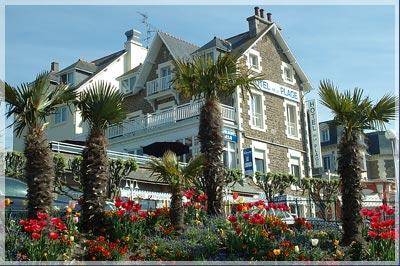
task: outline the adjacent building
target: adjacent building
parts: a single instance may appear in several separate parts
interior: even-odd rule
[[[395,174],[394,155],[391,140],[387,139],[385,135],[385,131],[375,131],[366,133],[360,137],[360,143],[363,147],[362,152],[362,179],[363,191],[365,195],[370,195],[376,192],[382,200],[383,199],[394,201],[395,187]],[[314,169],[314,175],[327,177],[329,175],[333,177],[337,177],[337,170],[338,146],[343,129],[335,124],[333,120],[319,123],[322,164],[322,168]]]

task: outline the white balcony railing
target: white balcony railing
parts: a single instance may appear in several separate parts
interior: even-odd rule
[[[147,95],[147,96],[163,91],[170,89],[172,85],[171,81],[172,79],[172,75],[166,75],[168,76],[161,77],[154,80],[149,81],[146,83]]]
[[[124,121],[123,123],[110,126],[108,130],[108,137],[111,138],[133,133],[143,130],[148,130],[168,124],[172,124],[187,119],[198,116],[200,113],[200,109],[203,104],[202,100],[178,106],[159,112],[149,114],[136,118]],[[235,121],[235,108],[230,106],[222,105],[221,111],[223,119],[230,121]]]

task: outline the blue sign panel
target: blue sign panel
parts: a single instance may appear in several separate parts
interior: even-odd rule
[[[252,148],[247,148],[243,150],[244,161],[244,165],[245,175],[252,175],[254,171],[253,170],[253,163]]]
[[[229,141],[236,142],[237,142],[237,136],[234,130],[229,129],[225,128],[224,128],[222,132],[223,132],[224,136],[225,139]]]

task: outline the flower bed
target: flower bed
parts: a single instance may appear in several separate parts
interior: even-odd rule
[[[186,199],[184,206],[185,214],[185,229],[181,232],[176,232],[170,223],[169,209],[163,208],[150,211],[142,210],[140,205],[130,200],[115,199],[117,210],[106,212],[106,225],[100,236],[91,236],[78,231],[79,214],[74,211],[72,206],[59,217],[38,212],[37,219],[7,220],[6,259],[13,260],[146,260],[154,261],[163,260],[236,260],[240,261],[263,260],[269,261],[346,260],[352,259],[357,249],[355,246],[345,247],[340,246],[341,233],[337,229],[317,230],[313,229],[311,224],[304,219],[295,219],[294,224],[290,225],[273,215],[274,211],[287,211],[287,206],[283,204],[267,204],[263,201],[244,203],[237,197],[232,208],[233,214],[226,217],[211,218],[206,215],[205,208],[206,199],[204,194],[189,190],[184,194]],[[366,226],[364,232],[366,244],[362,252],[362,260],[395,260],[395,250],[394,209],[384,205],[375,209],[363,209],[362,213]]]

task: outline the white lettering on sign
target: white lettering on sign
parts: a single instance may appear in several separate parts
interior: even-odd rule
[[[322,167],[321,147],[320,144],[320,135],[318,117],[317,108],[317,104],[315,99],[307,101],[307,110],[309,119],[310,129],[311,149],[313,157],[313,164],[314,168],[318,168]]]
[[[300,100],[298,91],[290,88],[268,80],[260,80],[256,82],[259,88],[263,91],[271,93],[285,98],[296,102],[299,102]]]

